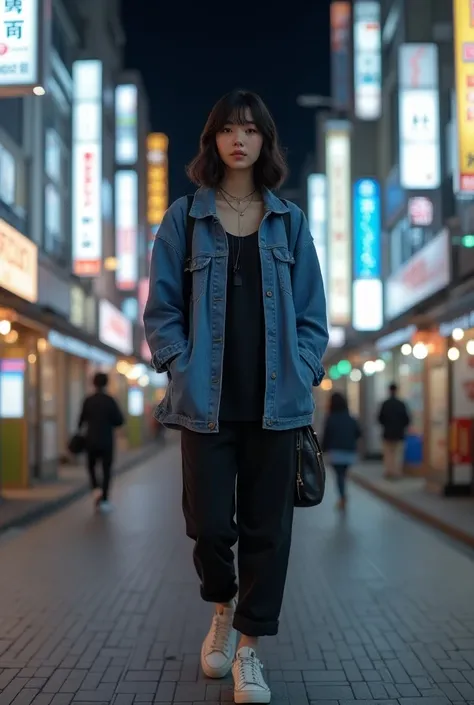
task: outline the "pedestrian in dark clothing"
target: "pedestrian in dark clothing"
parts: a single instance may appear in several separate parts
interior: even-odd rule
[[[362,435],[358,421],[350,415],[346,398],[336,391],[331,398],[323,435],[323,449],[332,465],[336,475],[339,497],[338,508],[342,510],[346,508],[346,481],[348,469],[357,461],[357,444]]]
[[[404,441],[406,432],[411,422],[410,415],[407,406],[402,400],[397,397],[398,389],[396,384],[392,383],[389,388],[389,398],[384,401],[380,409],[378,420],[383,430],[383,451],[385,474],[386,479],[394,479],[402,476],[403,462]]]
[[[80,430],[86,425],[85,437],[88,469],[92,491],[96,493],[100,491],[96,499],[96,506],[102,511],[108,511],[112,508],[108,500],[112,470],[114,449],[114,429],[124,424],[123,415],[115,399],[106,393],[109,378],[103,373],[96,373],[93,380],[95,393],[87,397],[84,401],[78,424]],[[102,486],[98,483],[96,471],[97,461],[101,461],[102,469]]]

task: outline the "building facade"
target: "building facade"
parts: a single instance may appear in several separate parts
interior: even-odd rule
[[[345,3],[333,3],[332,24],[333,75],[339,78],[333,90],[334,110],[320,131],[322,140],[347,128],[351,146],[347,157],[340,157],[340,139],[319,169],[328,180],[327,246],[329,278],[327,288],[330,316],[345,309],[340,321],[344,330],[339,349],[331,348],[326,361],[328,375],[320,391],[322,405],[329,390],[340,389],[347,393],[352,409],[363,421],[366,456],[378,456],[381,452],[381,436],[376,414],[391,382],[396,382],[412,413],[410,453],[406,456],[406,471],[424,476],[429,489],[454,495],[472,492],[474,394],[474,346],[472,329],[474,242],[473,238],[474,190],[472,147],[474,143],[474,99],[469,89],[474,82],[463,47],[474,38],[472,4],[461,0],[429,2],[422,13],[413,12],[408,0],[356,0],[352,7]],[[345,287],[337,289],[340,275],[332,242],[342,228],[342,238],[351,242],[345,253],[345,261],[351,256],[351,268],[345,266]],[[334,185],[350,182],[351,194],[342,200]],[[334,167],[334,149],[342,162]],[[338,309],[337,291],[344,292]]]
[[[145,119],[135,140],[143,145],[137,158],[135,242],[127,260],[116,256],[121,243],[116,225],[116,149],[117,145],[116,88],[123,69],[122,52],[124,37],[120,22],[119,3],[112,0],[98,2],[54,0],[44,17],[39,11],[49,3],[31,3],[37,14],[25,9],[21,22],[30,23],[39,48],[37,56],[19,35],[2,39],[17,42],[16,55],[23,58],[17,67],[8,63],[8,51],[0,60],[0,486],[25,487],[33,481],[54,479],[67,459],[67,441],[76,429],[80,408],[94,372],[99,369],[110,372],[112,393],[117,396],[128,420],[118,439],[121,448],[139,445],[152,436],[151,409],[161,380],[150,373],[141,356],[137,298],[140,267],[146,251],[145,174],[146,95],[142,87],[134,121]],[[124,268],[137,274],[123,295]]]

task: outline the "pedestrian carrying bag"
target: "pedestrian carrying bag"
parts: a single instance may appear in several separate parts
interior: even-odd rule
[[[317,506],[322,502],[325,493],[326,471],[322,451],[315,431],[311,425],[296,430],[296,445],[295,450],[296,472],[294,499],[294,507],[303,508]],[[193,202],[194,195],[187,196],[186,246],[185,269],[184,276],[183,295],[186,325],[189,331],[190,312],[192,289],[192,273],[190,267],[192,256],[192,247],[195,219],[190,213]],[[290,240],[291,228],[291,221],[290,212],[283,214],[283,218],[288,244]]]
[[[75,455],[79,455],[85,452],[86,446],[85,439],[83,435],[78,432],[72,436],[68,444],[68,449],[71,454]]]

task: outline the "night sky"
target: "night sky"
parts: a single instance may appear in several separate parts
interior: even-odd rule
[[[183,169],[196,151],[200,133],[213,103],[224,93],[234,88],[245,88],[259,92],[273,113],[290,166],[291,174],[287,186],[297,186],[300,171],[307,154],[314,149],[314,111],[296,106],[296,97],[302,93],[329,94],[329,0],[293,0],[279,4],[263,0],[235,3],[217,2],[213,0],[122,0],[124,26],[127,38],[126,68],[141,70],[150,100],[152,130],[165,132],[170,137],[170,187],[172,200],[192,190]]]

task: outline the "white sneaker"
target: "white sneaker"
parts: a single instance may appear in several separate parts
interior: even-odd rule
[[[263,667],[254,650],[248,647],[243,647],[238,650],[232,666],[232,673],[234,681],[234,700],[237,704],[260,703],[269,704],[271,700],[271,692],[263,677],[262,671]]]
[[[235,601],[233,601],[231,607],[226,607],[221,615],[216,612],[213,618],[210,630],[203,643],[201,651],[201,663],[202,669],[205,675],[210,678],[217,679],[224,678],[230,671],[235,654],[237,643],[237,633],[233,626],[233,621],[235,609]]]

